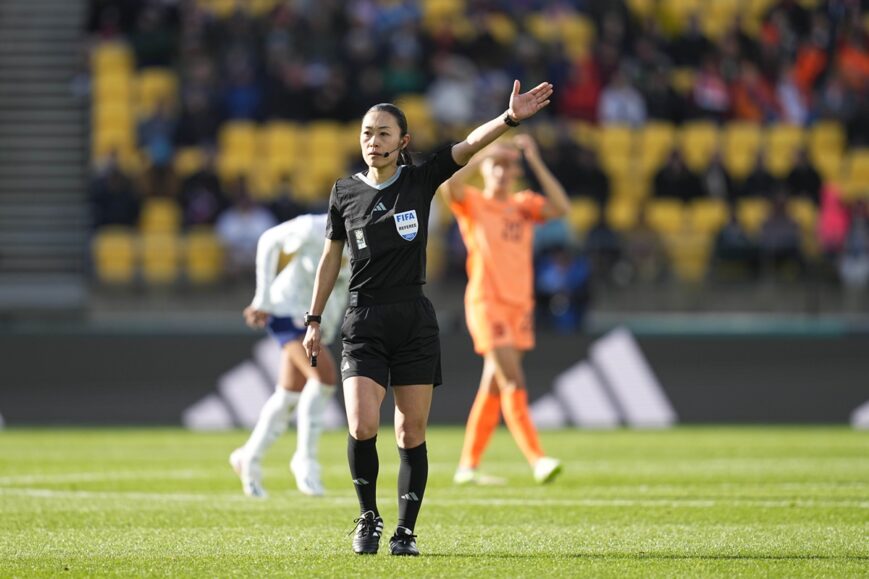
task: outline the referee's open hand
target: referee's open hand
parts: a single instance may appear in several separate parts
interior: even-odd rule
[[[313,323],[308,325],[305,337],[303,341],[303,346],[305,349],[306,354],[309,359],[313,359],[319,355],[321,337],[319,324]]]

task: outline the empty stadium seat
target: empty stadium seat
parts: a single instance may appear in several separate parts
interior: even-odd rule
[[[584,236],[593,225],[597,222],[600,213],[600,209],[596,201],[586,198],[577,198],[571,200],[571,205],[567,220],[575,234],[576,233]]]
[[[636,201],[632,199],[622,198],[612,198],[608,204],[606,210],[606,219],[608,224],[616,231],[625,231],[634,227],[637,223],[638,209],[638,205]]]
[[[805,138],[803,128],[793,125],[779,124],[771,126],[767,131],[765,144],[767,168],[773,176],[782,178],[792,169],[797,151],[804,146]]]
[[[750,173],[755,164],[758,152],[762,142],[762,134],[761,127],[757,124],[745,122],[731,122],[724,126],[722,137],[722,158],[725,166],[734,179],[742,179]]]
[[[650,122],[640,129],[638,136],[638,150],[640,157],[640,167],[645,175],[652,175],[663,166],[674,146],[676,135],[676,129],[671,123],[659,122]]]
[[[747,198],[739,200],[737,207],[737,217],[740,223],[749,234],[757,234],[768,215],[770,210],[770,204],[766,199],[758,198]]]
[[[137,82],[136,108],[140,116],[146,116],[152,114],[159,104],[163,103],[171,107],[175,107],[178,101],[178,80],[176,74],[170,69],[155,67],[142,69],[138,76]]]
[[[679,145],[686,164],[691,170],[698,172],[707,168],[712,157],[719,149],[719,138],[717,126],[713,122],[699,121],[686,123],[678,133]]]
[[[725,201],[719,199],[701,198],[692,201],[688,207],[688,217],[692,229],[701,234],[705,234],[709,235],[716,234],[726,222],[728,217],[728,209]]]
[[[126,43],[120,42],[103,42],[94,47],[91,51],[90,56],[92,74],[96,77],[113,74],[120,74],[127,75],[131,74],[134,68],[134,57],[131,49]]]
[[[181,179],[188,177],[200,170],[203,166],[205,162],[205,155],[201,149],[197,147],[184,147],[176,150],[173,164],[176,175]]]
[[[149,233],[141,236],[141,252],[142,278],[148,285],[169,285],[177,281],[179,273],[179,264],[181,253],[181,243],[176,235],[162,233]]]
[[[134,281],[136,273],[137,243],[135,233],[130,227],[116,226],[109,226],[99,229],[94,235],[91,248],[94,270],[98,280],[103,283],[113,285],[129,285]]]
[[[199,285],[216,283],[222,279],[224,268],[224,256],[223,247],[211,227],[199,226],[191,229],[186,236],[184,259],[185,263],[186,278],[191,283]]]
[[[682,202],[674,199],[652,199],[647,203],[646,214],[647,220],[651,227],[663,235],[669,235],[676,234],[685,228],[685,210]]]
[[[174,199],[164,198],[152,198],[146,200],[143,206],[140,218],[140,229],[143,234],[173,234],[180,229],[181,221],[181,211],[179,205]]]
[[[241,175],[249,176],[254,167],[258,152],[258,130],[255,124],[247,121],[231,121],[223,124],[218,135],[218,157],[217,164],[219,177],[225,182],[234,180]]]

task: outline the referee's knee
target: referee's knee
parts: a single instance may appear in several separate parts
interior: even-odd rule
[[[414,448],[425,442],[425,425],[420,428],[400,428],[396,430],[396,439],[397,445],[401,448]]]
[[[371,423],[355,422],[351,421],[349,424],[349,434],[357,440],[367,440],[372,438],[378,434],[378,423]]]

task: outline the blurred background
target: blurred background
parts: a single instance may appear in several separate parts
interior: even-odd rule
[[[566,371],[588,357],[589,344],[616,326],[630,328],[682,422],[847,422],[869,397],[869,19],[866,0],[52,0],[1,0],[0,19],[0,414],[8,424],[177,424],[204,399],[224,413],[212,425],[246,424],[232,393],[271,388],[273,353],[242,322],[241,311],[253,295],[255,242],[265,229],[302,213],[323,211],[334,180],[361,168],[357,123],[371,104],[393,101],[407,113],[416,160],[505,110],[514,77],[527,88],[548,80],[556,89],[552,105],[520,128],[536,137],[545,160],[571,196],[569,218],[538,228],[534,239],[539,347],[526,360],[532,397],[543,398]],[[438,197],[431,225],[427,292],[439,311],[447,382],[433,409],[434,422],[463,422],[481,370],[463,325],[464,249],[453,218]]]

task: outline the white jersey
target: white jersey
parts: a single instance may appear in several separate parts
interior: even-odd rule
[[[278,317],[290,317],[299,328],[304,326],[304,315],[310,306],[317,267],[322,253],[325,239],[326,214],[305,214],[266,230],[259,239],[256,258],[256,293],[250,306]],[[322,315],[321,329],[322,343],[329,344],[334,340],[346,307],[349,279],[349,261],[345,255],[331,296]],[[289,262],[278,274],[277,269],[281,252],[292,256]]]

